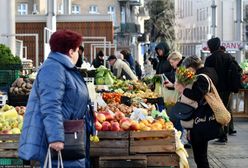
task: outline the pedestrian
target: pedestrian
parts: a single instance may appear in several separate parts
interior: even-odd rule
[[[163,74],[171,81],[173,77],[172,78],[171,70],[172,72],[172,67],[167,59],[170,53],[170,51],[169,47],[167,43],[162,42],[158,44],[155,48],[156,54],[157,52],[157,57],[159,61],[157,66],[156,69],[156,74]]]
[[[208,40],[207,44],[211,54],[210,56],[206,58],[205,65],[207,67],[211,67],[215,69],[217,73],[218,77],[218,83],[216,86],[218,92],[226,108],[229,109],[228,105],[229,101],[230,93],[231,93],[228,87],[228,78],[227,74],[229,69],[228,68],[230,64],[232,58],[231,57],[228,53],[223,52],[223,50],[220,50],[220,43],[221,45],[220,38],[216,37],[209,40]],[[225,145],[226,144],[228,140],[227,135],[228,131],[228,127],[224,125],[224,128],[221,128],[221,134],[219,138],[215,143],[217,144],[221,144]],[[229,134],[233,134],[237,132],[234,130],[230,130]]]
[[[195,161],[197,165],[197,168],[209,168],[208,155],[207,153],[208,149],[208,141],[214,139],[218,137],[221,125],[215,120],[214,115],[212,110],[204,98],[204,96],[208,91],[209,84],[208,80],[204,76],[199,74],[205,74],[213,81],[214,85],[218,80],[216,72],[213,68],[205,68],[200,58],[196,56],[191,56],[186,58],[185,58],[182,64],[184,66],[188,69],[192,70],[197,76],[197,77],[191,88],[189,88],[179,83],[175,82],[175,89],[184,96],[191,100],[196,101],[198,105],[194,111],[192,117],[193,121],[193,127],[191,128],[189,133],[193,151]]]
[[[136,60],[135,62],[135,73],[137,76],[139,80],[141,80],[142,74],[141,66]]]
[[[83,62],[83,57],[84,47],[83,46],[79,46],[79,49],[78,54],[79,56],[76,64],[77,65],[75,66],[80,68]]]
[[[115,55],[111,55],[110,57],[109,55],[108,61],[111,66],[112,66],[113,74],[119,79],[136,80],[138,80],[137,76],[136,76],[128,65],[128,64],[123,61],[122,60],[117,58]]]
[[[64,149],[64,140],[65,135],[63,121],[68,120],[85,119],[85,132],[90,126],[92,129],[93,120],[87,120],[90,118],[88,109],[90,101],[88,90],[86,84],[79,71],[75,66],[78,59],[78,53],[79,47],[82,42],[82,36],[75,32],[68,30],[59,30],[52,34],[49,42],[51,51],[48,57],[40,68],[30,94],[25,114],[22,133],[20,137],[18,152],[19,157],[25,160],[35,160],[40,161],[41,167],[43,167],[48,148],[49,145],[52,150],[59,151]],[[74,160],[63,160],[64,167],[83,167],[89,168],[89,147],[89,138],[87,133],[85,144],[86,144],[86,157]],[[57,163],[57,161],[53,161],[53,165]]]
[[[97,54],[95,59],[93,60],[92,65],[95,67],[93,68],[97,68],[101,66],[102,65],[104,65],[104,54],[101,49]]]
[[[133,57],[129,51],[127,50],[123,50],[122,49],[121,54],[123,54],[124,58],[129,64],[130,68],[135,72],[135,62]]]

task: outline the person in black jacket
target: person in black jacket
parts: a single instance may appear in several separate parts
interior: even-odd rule
[[[156,69],[156,74],[165,74],[165,75],[170,81],[172,80],[172,76],[171,71],[172,71],[172,67],[167,59],[170,50],[168,44],[166,43],[160,42],[162,43],[159,43],[155,48],[155,52],[156,50],[157,56],[159,61]]]
[[[92,65],[95,67],[93,68],[97,68],[101,66],[102,65],[104,65],[104,53],[100,50],[97,54],[96,58],[93,60]]]
[[[84,47],[83,46],[79,46],[78,56],[79,55],[77,62],[75,66],[80,68],[83,62],[83,60],[82,56],[84,51]]]
[[[197,165],[197,168],[209,168],[208,155],[207,156],[208,146],[208,141],[214,139],[218,137],[221,125],[215,120],[213,112],[209,105],[205,101],[204,96],[208,91],[209,83],[207,78],[199,74],[204,74],[208,76],[212,80],[215,85],[218,81],[218,77],[214,69],[205,67],[204,66],[200,58],[196,56],[191,56],[184,59],[182,65],[196,73],[197,77],[195,82],[193,84],[191,89],[179,83],[175,82],[175,89],[177,90],[186,97],[197,102],[198,106],[193,113],[192,119],[194,120],[193,128],[190,131],[190,138],[192,146],[195,161]]]
[[[209,50],[210,50],[211,54],[210,56],[206,58],[205,65],[205,67],[211,67],[215,69],[219,78],[218,83],[216,87],[219,94],[226,108],[228,109],[228,105],[229,97],[231,92],[229,91],[228,84],[227,73],[228,75],[228,68],[231,62],[231,57],[229,54],[225,53],[221,50],[220,49],[220,45],[221,43],[219,38],[218,37],[210,39],[208,42],[207,42]],[[220,130],[222,130],[222,132],[219,138],[216,142],[216,143],[221,144],[226,144],[228,140],[227,137],[228,127],[223,127],[225,128]],[[235,130],[231,130],[229,131],[233,131]]]

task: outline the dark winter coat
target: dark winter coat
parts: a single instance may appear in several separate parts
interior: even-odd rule
[[[104,60],[101,60],[98,55],[93,61],[92,64],[94,67],[95,68],[97,68],[101,66],[102,65],[104,65]]]
[[[36,160],[44,162],[48,147],[48,144],[54,142],[64,142],[64,130],[63,121],[71,119],[82,119],[88,109],[89,97],[88,90],[86,85],[78,70],[74,66],[67,56],[57,53],[51,52],[39,71],[36,79],[33,85],[31,93],[28,102],[24,118],[22,133],[20,137],[18,152],[19,157],[26,160]]]
[[[171,73],[173,68],[172,67],[167,59],[169,54],[169,46],[165,43],[159,43],[156,47],[155,49],[157,53],[158,57],[157,55],[159,61],[156,69],[156,74],[165,74],[167,78],[171,81],[173,77],[172,78],[172,73]],[[163,55],[161,56],[159,56],[157,51],[158,49],[162,49],[163,51]]]
[[[205,65],[205,67],[211,67],[215,69],[217,73],[218,77],[219,81],[218,79],[217,89],[219,93],[228,91],[227,79],[228,69],[231,62],[232,57],[230,55],[219,50],[215,51],[210,55],[210,56],[206,58]]]

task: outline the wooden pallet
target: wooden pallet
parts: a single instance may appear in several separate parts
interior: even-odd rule
[[[174,130],[168,131],[163,130],[161,131],[148,131],[134,132],[130,132],[130,154],[140,154],[159,153],[172,153],[176,151],[175,134]]]
[[[129,132],[127,131],[114,132],[108,131],[100,131],[98,134],[100,141],[96,143],[91,142],[90,153],[91,156],[125,156],[129,154]]]
[[[133,156],[117,156],[103,157],[99,157],[99,168],[135,168],[146,168],[147,166],[147,157],[144,155],[137,155]]]
[[[20,135],[18,134],[0,134],[0,158],[16,158],[18,157],[18,153],[17,151],[18,147],[18,143]]]
[[[179,167],[179,156],[175,153],[168,154],[170,153],[166,154],[160,154],[146,155],[147,157],[147,166],[150,167],[164,167],[162,168],[168,167],[173,168],[171,167],[175,168]]]

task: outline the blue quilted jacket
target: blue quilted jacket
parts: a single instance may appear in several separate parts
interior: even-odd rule
[[[88,108],[87,105],[89,102],[89,96],[86,84],[80,74],[71,62],[66,56],[59,53],[51,52],[48,58],[41,67],[32,88],[29,98],[25,114],[22,133],[20,137],[18,153],[20,158],[27,160],[37,160],[43,162],[47,152],[48,144],[52,142],[64,142],[63,120],[74,119],[81,119],[85,117],[85,114]]]

